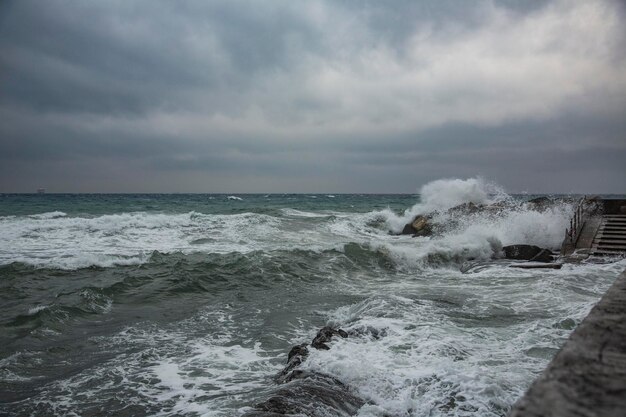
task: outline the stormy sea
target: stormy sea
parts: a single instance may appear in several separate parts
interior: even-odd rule
[[[504,416],[626,265],[624,259],[596,259],[564,264],[561,269],[515,269],[502,256],[503,245],[530,244],[558,252],[577,196],[551,196],[542,204],[528,202],[537,195],[509,195],[501,187],[479,179],[441,180],[427,184],[415,195],[278,194],[44,195],[0,195],[0,415],[139,416],[254,416],[292,414],[311,416]],[[418,214],[428,214],[430,234],[416,237],[398,234]]]

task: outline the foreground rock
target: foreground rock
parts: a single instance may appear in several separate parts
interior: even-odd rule
[[[277,376],[276,380],[281,386],[269,399],[254,406],[253,410],[247,412],[241,417],[275,417],[297,415],[305,415],[311,417],[329,417],[333,416],[346,417],[355,415],[366,402],[352,393],[348,387],[340,381],[329,375],[298,369],[299,365],[304,362],[309,353],[309,348],[325,350],[331,349],[327,344],[336,336],[347,338],[349,333],[328,326],[320,329],[310,345],[306,343],[294,346],[289,352],[286,366]]]
[[[553,262],[553,255],[551,251],[534,245],[529,245],[522,244],[518,245],[511,245],[502,247],[506,259],[517,260],[524,260],[536,262]]]

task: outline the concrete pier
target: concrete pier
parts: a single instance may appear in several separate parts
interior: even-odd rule
[[[516,403],[508,417],[567,417],[574,416],[621,417],[626,416],[626,271],[624,271],[583,321],[575,330],[544,372],[532,385],[523,398]]]

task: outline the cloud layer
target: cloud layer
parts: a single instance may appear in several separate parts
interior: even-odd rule
[[[422,183],[441,177],[487,176],[514,191],[626,193],[626,31],[624,7],[618,1],[490,2],[406,1],[388,7],[374,1],[247,2],[246,1],[137,2],[7,1],[0,6],[0,192],[29,191],[44,185],[51,191],[158,192],[414,192]]]

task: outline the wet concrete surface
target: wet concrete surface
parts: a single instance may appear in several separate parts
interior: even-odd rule
[[[626,270],[619,277],[589,314],[575,330],[544,372],[532,385],[523,398],[518,401],[508,417],[549,417],[592,416],[621,417],[626,416]]]

